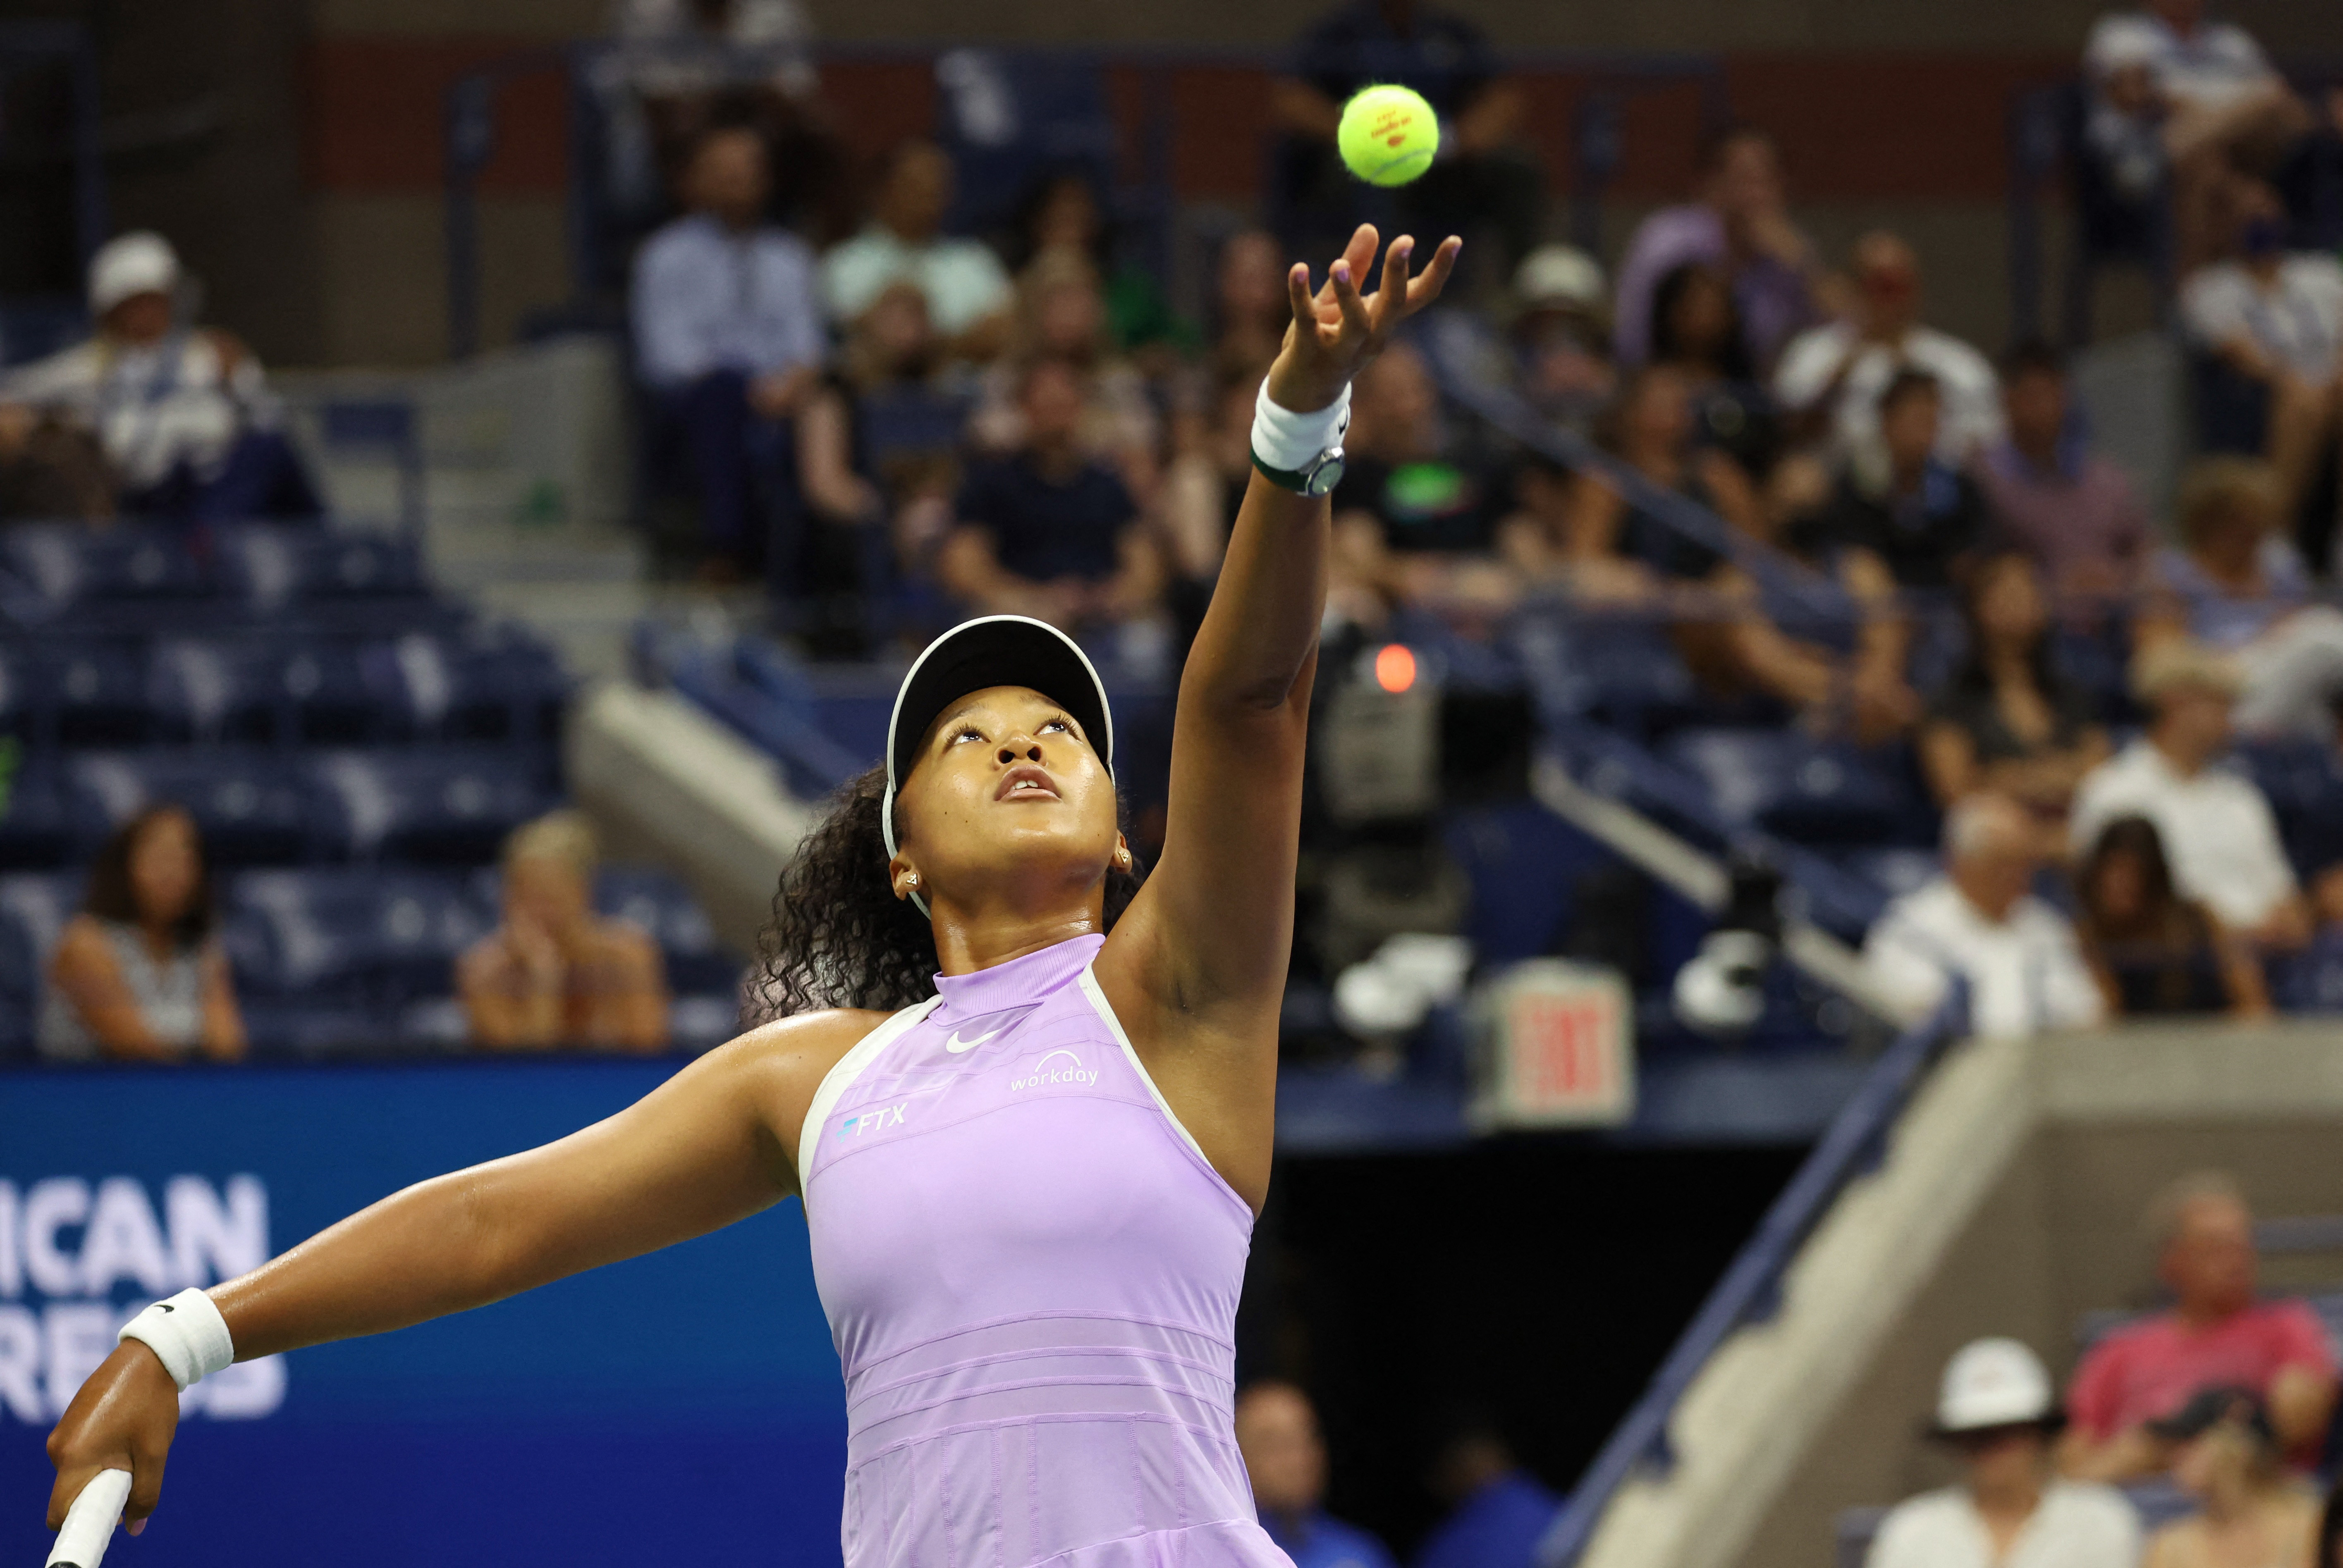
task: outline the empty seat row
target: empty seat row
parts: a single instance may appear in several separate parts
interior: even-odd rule
[[[222,748],[196,750],[90,751],[28,761],[11,776],[0,820],[0,869],[59,867],[85,860],[113,829],[145,807],[169,802],[185,808],[197,823],[213,862],[226,866],[394,860],[475,866],[494,859],[508,831],[558,802],[558,782],[550,752],[508,749],[428,749],[297,752]]]
[[[117,600],[146,603],[215,598],[265,615],[308,601],[378,598],[421,598],[428,592],[420,556],[412,541],[387,536],[353,534],[295,526],[254,524],[208,529],[166,525],[117,525],[97,531],[78,524],[15,526],[0,535],[0,610],[29,624],[45,624],[64,611]]]
[[[61,638],[0,642],[0,730],[35,748],[204,743],[357,744],[425,740],[548,742],[556,739],[568,685],[554,654],[534,637],[503,627],[472,627],[455,632],[416,631],[374,638],[268,635],[196,637],[161,632],[144,639]]]

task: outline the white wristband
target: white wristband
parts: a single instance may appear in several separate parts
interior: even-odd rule
[[[1322,409],[1297,413],[1271,401],[1265,378],[1258,396],[1251,438],[1252,451],[1257,459],[1272,469],[1298,472],[1339,443],[1348,426],[1351,407],[1351,390],[1347,383],[1332,404]]]
[[[153,1349],[181,1392],[211,1374],[224,1370],[234,1362],[235,1353],[228,1329],[216,1305],[203,1290],[190,1289],[145,1309],[120,1330],[116,1342],[136,1340]]]

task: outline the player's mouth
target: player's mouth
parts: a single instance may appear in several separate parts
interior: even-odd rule
[[[1005,773],[996,789],[994,799],[998,801],[1023,799],[1062,799],[1048,773],[1039,766],[1024,765],[1011,769]]]

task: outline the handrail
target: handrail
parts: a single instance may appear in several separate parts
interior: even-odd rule
[[[1669,1426],[1677,1407],[1708,1362],[1743,1324],[1765,1319],[1777,1304],[1783,1278],[1804,1243],[1850,1182],[1870,1166],[1904,1107],[1944,1049],[1966,1032],[1966,992],[1957,987],[1935,1014],[1895,1040],[1865,1075],[1668,1354],[1639,1401],[1619,1424],[1572,1493],[1539,1547],[1540,1568],[1575,1568],[1612,1501],[1636,1472],[1647,1464],[1669,1464]]]

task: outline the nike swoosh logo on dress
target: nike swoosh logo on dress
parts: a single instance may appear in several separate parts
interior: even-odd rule
[[[961,1053],[973,1049],[998,1035],[1002,1030],[997,1029],[973,1040],[962,1041],[957,1028],[946,1041],[945,1048],[950,1053]]]

